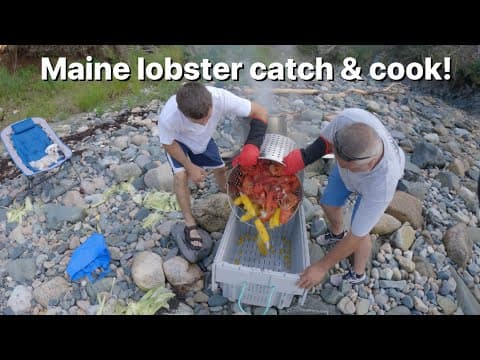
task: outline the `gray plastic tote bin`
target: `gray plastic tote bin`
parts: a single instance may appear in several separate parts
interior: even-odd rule
[[[268,307],[273,306],[280,309],[290,306],[294,295],[302,295],[301,304],[303,305],[307,294],[307,290],[295,286],[300,274],[310,263],[305,219],[302,205],[299,209],[293,219],[286,224],[273,230],[269,229],[271,247],[267,256],[262,256],[259,252],[255,241],[257,234],[256,229],[238,220],[235,211],[241,211],[238,207],[232,210],[213,263],[212,278],[212,287],[214,291],[220,286],[225,297],[232,301],[237,301],[242,304],[254,305]]]

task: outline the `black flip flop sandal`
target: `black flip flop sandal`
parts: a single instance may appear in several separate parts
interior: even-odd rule
[[[185,244],[192,250],[197,251],[202,249],[203,245],[203,241],[201,237],[192,237],[190,236],[190,232],[195,229],[199,231],[199,227],[197,225],[194,225],[190,226],[185,226],[184,230],[185,238]],[[201,243],[201,245],[196,245],[192,244],[192,240],[193,241]]]

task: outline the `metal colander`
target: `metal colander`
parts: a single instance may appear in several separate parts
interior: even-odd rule
[[[277,134],[266,134],[260,151],[259,159],[266,159],[284,165],[282,161],[287,154],[296,147],[295,141],[285,136]],[[230,171],[227,182],[227,193],[229,197],[229,203],[234,213],[238,219],[243,215],[243,211],[237,211],[237,207],[234,203],[234,201],[240,194],[239,187],[242,183],[244,174],[242,172],[239,166],[237,166]],[[301,185],[295,193],[294,193],[300,200],[287,222],[294,218],[302,202],[303,196],[303,176],[303,172],[296,175]],[[254,226],[251,222],[246,222],[250,226]]]
[[[295,142],[291,139],[285,136],[278,134],[273,134],[269,133],[271,134],[266,134],[262,145],[260,150],[260,154],[259,158],[264,159],[271,160],[280,163],[284,166],[283,159],[290,151],[294,150],[296,146]]]

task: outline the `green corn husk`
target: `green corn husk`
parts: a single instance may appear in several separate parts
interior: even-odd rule
[[[143,201],[142,195],[140,194],[135,194],[132,196],[132,200],[138,205],[141,205]]]
[[[23,218],[26,214],[28,212],[33,210],[33,206],[30,197],[27,196],[25,199],[25,204],[18,207],[14,208],[7,212],[7,221],[8,223],[12,222],[16,222],[19,224],[21,224]]]
[[[146,208],[160,211],[165,212],[176,211],[180,210],[178,203],[177,203],[175,195],[171,193],[158,191],[159,192],[152,192],[147,194],[144,199],[143,204]]]
[[[159,212],[155,212],[150,214],[143,220],[143,228],[153,228],[157,222],[158,222],[164,218],[164,215]]]
[[[170,291],[163,286],[158,287],[150,290],[137,302],[132,302],[125,306],[118,305],[115,313],[119,315],[154,315],[160,308],[164,308],[169,309],[168,299],[175,297],[175,294]]]
[[[175,195],[171,193],[158,191],[159,192],[151,192],[146,195],[143,201],[143,206],[148,209],[155,210],[155,211],[145,218],[143,222],[143,228],[153,228],[155,224],[164,218],[164,213],[168,212],[181,210],[176,200]]]
[[[99,202],[90,206],[93,208],[97,207],[102,204],[109,200],[111,196],[125,192],[132,194],[136,191],[134,187],[131,183],[131,181],[127,181],[112,186],[105,191],[103,195],[103,199]]]
[[[99,307],[96,314],[99,315],[103,315],[104,310],[107,300],[112,297],[114,285],[115,285],[116,278],[113,278],[111,287],[110,292],[108,296],[100,296],[100,294],[97,294],[97,300],[99,303]]]

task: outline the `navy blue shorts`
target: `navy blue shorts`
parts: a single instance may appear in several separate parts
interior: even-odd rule
[[[203,153],[199,154],[195,154],[184,144],[179,141],[175,140],[181,147],[186,155],[191,161],[194,164],[205,169],[212,169],[221,168],[225,166],[225,164],[222,159],[219,152],[218,148],[215,142],[212,137],[209,142],[206,149]],[[181,171],[185,170],[183,166],[179,162],[173,158],[167,153],[167,158],[170,165],[174,174]]]

